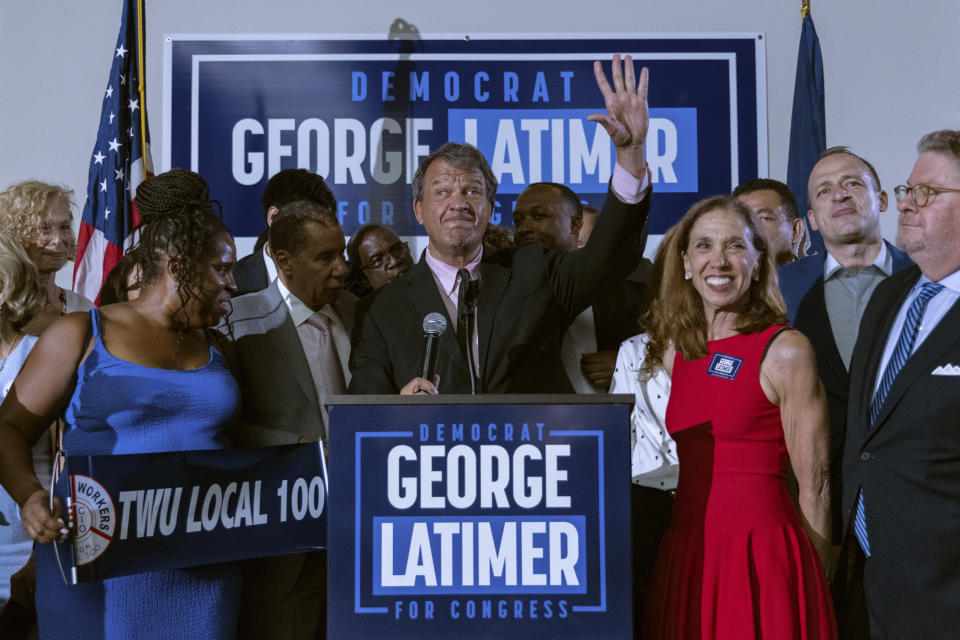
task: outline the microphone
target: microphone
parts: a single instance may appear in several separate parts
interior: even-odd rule
[[[424,346],[421,370],[421,376],[432,383],[435,377],[439,350],[438,343],[440,336],[447,330],[447,321],[443,314],[436,312],[431,312],[424,317],[422,326],[424,333]]]

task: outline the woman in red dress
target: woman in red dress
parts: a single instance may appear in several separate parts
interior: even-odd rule
[[[836,626],[824,569],[829,551],[829,430],[825,394],[818,378],[813,350],[804,335],[785,326],[785,308],[765,239],[749,210],[732,198],[719,196],[695,204],[667,240],[665,270],[649,327],[649,364],[663,363],[672,377],[672,389],[666,416],[667,428],[677,444],[680,472],[672,520],[659,554],[650,587],[644,623],[646,638],[668,639],[836,638]],[[786,488],[785,473],[789,461],[799,482],[799,514]]]

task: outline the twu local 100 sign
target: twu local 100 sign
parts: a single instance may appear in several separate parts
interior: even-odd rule
[[[583,638],[628,637],[631,632],[629,481],[629,396],[600,404],[523,404],[514,396],[501,404],[460,397],[461,404],[399,404],[387,405],[363,404],[333,406],[331,410],[330,472],[331,476],[328,585],[329,630],[338,637]]]
[[[650,70],[650,132],[645,146],[657,201],[649,232],[662,233],[694,202],[710,194],[729,193],[740,181],[766,174],[764,55],[760,34],[709,34],[696,36],[622,35],[606,38],[575,36],[550,38],[489,36],[408,40],[367,39],[326,36],[292,39],[267,36],[168,36],[165,49],[164,170],[177,165],[198,171],[207,179],[234,235],[255,237],[265,226],[260,200],[267,179],[284,168],[305,168],[325,176],[338,202],[337,213],[348,235],[366,221],[387,224],[406,237],[424,234],[413,215],[410,182],[421,159],[447,141],[472,143],[485,154],[500,184],[491,222],[510,226],[516,196],[531,182],[564,182],[590,204],[602,205],[616,154],[603,128],[585,118],[604,108],[591,65],[602,59],[609,76],[612,53],[629,53]]]

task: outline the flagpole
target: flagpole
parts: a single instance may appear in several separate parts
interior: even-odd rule
[[[144,0],[137,0],[137,37],[138,41],[137,52],[138,76],[138,92],[141,108],[139,109],[141,122],[140,135],[144,158],[146,158],[147,148],[146,103],[145,98],[144,47]],[[147,162],[141,162],[142,180],[146,180],[147,176]]]

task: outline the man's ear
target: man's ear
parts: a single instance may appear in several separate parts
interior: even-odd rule
[[[802,218],[796,217],[791,224],[792,228],[791,246],[796,246],[803,236],[805,224]]]
[[[267,227],[271,226],[274,219],[279,210],[276,206],[272,206],[268,208],[266,213],[266,217]]]
[[[416,220],[423,226],[422,207],[422,202],[414,198],[413,205]]]
[[[278,270],[286,274],[290,272],[290,262],[292,257],[287,250],[281,250],[277,251],[271,251],[271,256],[275,263]]]
[[[583,221],[583,215],[575,215],[570,218],[570,225],[571,233],[574,237],[578,237]]]
[[[888,197],[885,191],[881,190],[878,195],[879,205],[878,209],[881,213],[886,211],[888,206]]]
[[[812,211],[811,209],[807,214],[807,217],[810,229],[814,231],[819,231],[819,229]]]

